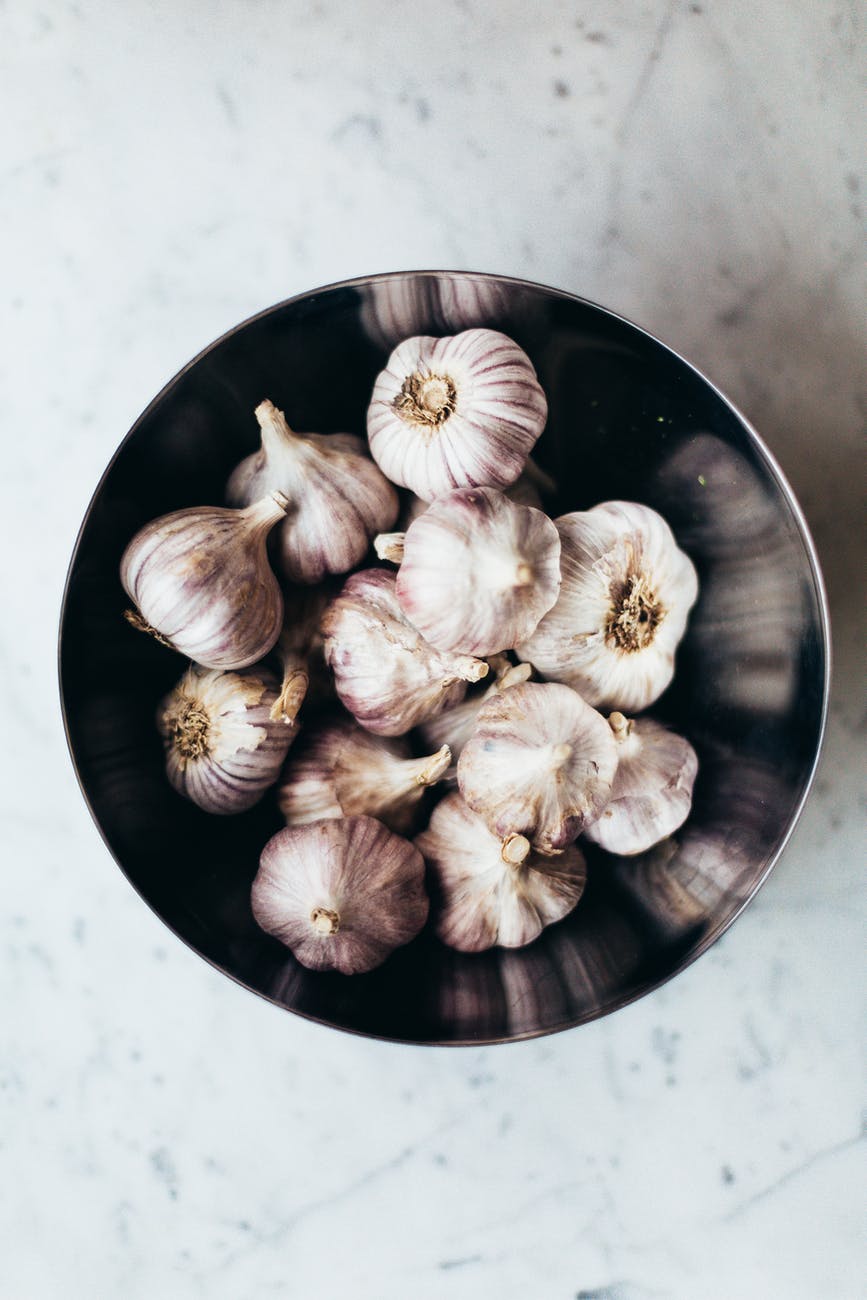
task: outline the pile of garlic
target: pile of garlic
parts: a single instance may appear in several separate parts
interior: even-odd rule
[[[698,591],[695,570],[663,519],[646,505],[616,501],[549,519],[536,488],[546,478],[528,458],[545,426],[548,404],[530,359],[512,339],[494,330],[473,328],[448,338],[408,338],[396,347],[374,385],[367,415],[367,437],[294,432],[271,400],[255,407],[262,445],[229,476],[226,506],[184,509],[150,522],[132,538],[121,559],[121,581],[134,606],[125,617],[191,662],[156,714],[173,789],[211,814],[239,814],[273,788],[287,825],[264,845],[250,900],[256,921],[311,969],[353,974],[371,970],[418,934],[429,918],[441,941],[465,952],[526,945],[576,907],[588,875],[579,835],[618,856],[642,853],[680,827],[689,813],[698,760],[690,743],[643,714],[671,683],[676,650]],[[445,793],[420,828],[436,785]]]

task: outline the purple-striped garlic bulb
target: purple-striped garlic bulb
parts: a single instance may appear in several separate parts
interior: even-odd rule
[[[227,497],[232,505],[245,505],[268,491],[279,490],[288,498],[286,517],[277,534],[276,561],[287,578],[300,583],[314,584],[329,574],[347,573],[365,556],[371,536],[394,525],[400,508],[397,493],[368,455],[364,440],[349,434],[298,434],[290,428],[283,413],[266,399],[254,409],[261,433],[261,448],[238,465],[227,483]]]
[[[253,915],[261,928],[289,947],[302,965],[315,971],[336,970],[348,975],[366,972],[380,965],[393,950],[407,943],[419,933],[428,917],[429,903],[424,887],[424,861],[418,849],[369,816],[356,816],[339,819],[328,819],[279,831],[266,843],[252,888],[251,899]]]
[[[560,543],[556,527],[544,513],[531,507],[516,505],[495,488],[461,488],[434,501],[409,527],[405,534],[380,535],[375,544],[379,556],[399,562],[396,584],[397,597],[408,620],[438,649],[475,655],[494,655],[531,636],[543,615],[555,604],[560,586]]]
[[[484,691],[467,696],[455,705],[421,724],[418,730],[424,747],[431,750],[447,745],[451,751],[453,763],[456,763],[475,726],[479,711],[486,700],[512,687],[528,680],[532,671],[530,665],[525,663],[514,665],[504,656],[498,655],[489,657],[490,671],[494,673],[495,679]],[[456,778],[456,773],[448,772],[446,779]]]
[[[373,735],[350,719],[338,719],[308,730],[284,771],[278,791],[278,803],[289,827],[317,820],[364,814],[377,818],[397,833],[407,833],[411,828],[425,790],[440,781],[453,760],[447,744],[426,757],[414,758],[407,740]]]
[[[689,557],[680,550],[667,523],[656,511],[642,504],[614,501],[555,519],[561,542],[561,586],[558,601],[541,620],[534,633],[516,647],[519,657],[530,662],[545,678],[571,685],[593,706],[637,712],[651,705],[669,685],[674,672],[674,656],[698,592],[697,574]]]
[[[368,411],[367,431],[372,455],[388,478],[428,502],[459,487],[493,486],[501,489],[516,481],[547,419],[547,402],[530,359],[514,341],[496,330],[470,329],[444,339],[421,336],[404,340],[394,351],[376,381]]]
[[[328,605],[321,622],[326,662],[334,673],[336,691],[343,704],[364,728],[379,735],[398,736],[462,699],[468,682],[478,681],[489,672],[484,660],[437,650],[428,643],[402,612],[395,590],[395,574],[378,568],[356,572],[347,579],[339,595]]]
[[[608,720],[617,745],[618,763],[608,802],[597,820],[585,828],[585,837],[612,853],[625,856],[642,853],[670,835],[684,823],[691,809],[693,788],[698,768],[698,759],[691,743],[650,718],[642,717],[631,720],[614,711]]]
[[[600,815],[609,799],[617,764],[617,746],[608,722],[570,688],[557,684],[523,683],[492,697],[480,709],[472,736],[465,745],[458,762],[458,783],[465,801],[500,839],[515,833],[526,836],[537,851],[548,854],[560,852]]]
[[[531,943],[545,927],[562,919],[577,905],[586,883],[586,864],[580,849],[572,843],[554,857],[534,852],[527,837],[513,833],[504,838],[492,833],[482,818],[473,812],[457,792],[442,800],[433,811],[429,828],[414,839],[431,870],[434,904],[434,923],[437,936],[449,946],[465,952],[478,952],[497,946],[514,949]]]
[[[148,523],[130,541],[121,558],[120,577],[125,590],[138,609],[126,612],[127,621],[203,666],[218,669],[240,669],[260,661],[277,641],[283,621],[283,595],[267,558],[266,537],[286,512],[286,497],[276,491],[245,508],[196,507],[176,511]]]
[[[259,667],[233,671],[206,669],[192,663],[174,689],[162,701],[157,714],[157,725],[165,747],[167,777],[175,790],[210,814],[236,814],[253,807],[276,781],[298,729],[272,717],[272,708],[278,697],[278,680],[270,671]]]

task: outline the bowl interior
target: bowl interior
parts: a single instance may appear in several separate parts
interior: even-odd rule
[[[265,312],[216,342],[174,379],[136,422],[101,481],[82,528],[70,571],[61,624],[61,688],[69,742],[83,790],[107,844],[137,891],[178,935],[228,974],[287,1008],[342,1028],[402,1040],[436,1042],[503,1040],[552,1031],[604,1014],[672,976],[717,938],[761,884],[791,830],[812,775],[823,726],[827,670],[826,630],[820,584],[808,540],[788,490],[767,454],[732,407],[689,365],[647,334],[601,308],[550,289],[492,277],[433,273],[372,278],[311,293]],[[145,521],[182,506],[221,502],[228,473],[259,444],[253,406],[268,395],[300,430],[363,433],[370,389],[393,344],[414,333],[444,334],[475,325],[502,328],[528,350],[548,397],[551,414],[534,457],[557,485],[548,512],[558,514],[615,498],[645,502],[663,513],[700,571],[701,594],[679,653],[675,682],[653,711],[691,739],[701,759],[694,806],[686,826],[673,839],[637,859],[616,859],[588,845],[589,884],[576,911],[526,949],[465,956],[444,948],[427,932],[369,975],[350,978],[308,972],[253,922],[248,895],[262,845],[282,824],[272,799],[238,817],[209,817],[173,793],[165,778],[154,710],[184,667],[179,657],[127,626],[117,564],[126,542]]]

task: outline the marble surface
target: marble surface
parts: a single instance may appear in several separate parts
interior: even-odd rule
[[[4,318],[0,389],[4,457],[2,895],[0,914],[0,1293],[15,1300],[290,1297],[701,1300],[862,1296],[867,1265],[857,1210],[863,1201],[863,732],[859,438],[865,406],[858,57],[865,40],[860,6],[788,0],[570,4],[461,0],[427,9],[385,0],[34,3],[0,6],[0,270]],[[712,952],[663,989],[601,1023],[505,1049],[429,1050],[378,1044],[319,1029],[248,995],[179,944],[136,897],[101,845],[73,779],[60,726],[54,660],[60,593],[78,522],[111,451],[152,394],[203,345],[248,314],[302,289],[358,273],[425,266],[501,271],[567,287],[634,317],[702,366],[759,426],[801,498],[822,556],[834,618],[836,670],[828,740],[814,792],[788,850],[754,903]]]

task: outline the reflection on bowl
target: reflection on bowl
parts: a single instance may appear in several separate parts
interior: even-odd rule
[[[202,353],[152,402],[123,442],[93,497],[72,559],[61,622],[61,690],[69,743],[83,791],[113,856],[144,899],[179,936],[229,975],[288,1009],[341,1028],[404,1041],[453,1043],[508,1040],[565,1028],[609,1012],[677,973],[720,935],[759,888],[788,838],[811,782],[823,730],[828,674],[827,618],[816,560],[799,511],[776,465],[744,420],[701,374],[659,342],[613,314],[568,294],[514,280],[458,273],[421,273],[373,277],[307,293],[247,321]],[[531,355],[549,400],[549,422],[533,456],[558,485],[551,513],[588,508],[604,498],[642,501],[663,513],[699,570],[702,590],[679,654],[677,677],[653,711],[692,741],[701,759],[693,812],[677,836],[636,859],[616,859],[588,844],[589,884],[578,909],[524,950],[465,955],[446,949],[427,931],[369,975],[351,978],[307,971],[253,922],[248,895],[262,845],[282,823],[272,799],[235,818],[211,818],[175,794],[165,780],[161,745],[153,723],[154,706],[179,675],[178,659],[126,624],[117,564],[127,540],[148,519],[183,506],[220,502],[228,473],[256,444],[252,409],[267,394],[302,429],[363,432],[371,385],[393,343],[410,334],[440,334],[480,324],[505,330]]]

